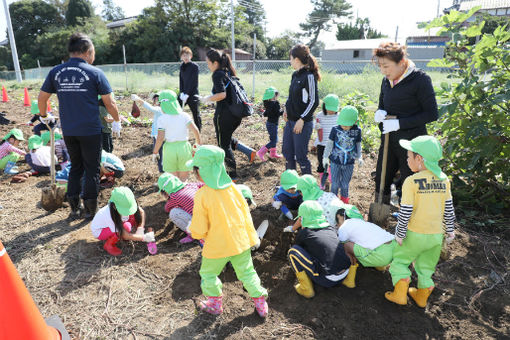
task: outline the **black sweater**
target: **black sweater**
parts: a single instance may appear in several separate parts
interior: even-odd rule
[[[400,129],[405,130],[421,127],[425,128],[425,124],[434,121],[438,119],[438,111],[435,94],[430,77],[420,69],[416,69],[398,83],[392,88],[388,79],[385,77],[382,81],[379,103],[379,109],[387,111],[388,115],[395,115],[399,119]]]
[[[190,100],[194,98],[194,95],[198,94],[198,81],[199,69],[197,64],[193,62],[187,63],[182,63],[180,67],[179,82],[179,89],[180,93],[184,93],[190,96]]]
[[[274,101],[269,100],[264,102],[265,110],[263,115],[268,118],[267,120],[268,122],[277,124],[280,116],[284,113],[281,107],[279,102],[275,100],[276,101]]]
[[[296,121],[301,118],[306,122],[313,120],[313,114],[319,103],[317,80],[315,78],[314,74],[304,67],[293,73],[291,83],[289,89],[289,96],[286,103],[286,108],[288,120],[292,121]]]

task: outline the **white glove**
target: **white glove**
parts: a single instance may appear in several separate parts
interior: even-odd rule
[[[293,226],[291,225],[288,226],[283,229],[283,232],[294,232],[293,230]]]
[[[374,121],[377,123],[381,123],[385,118],[387,114],[388,113],[384,110],[380,110],[380,109],[376,111],[374,115]]]
[[[143,235],[143,241],[148,243],[151,242],[155,242],[155,239],[154,232],[149,232]]]
[[[137,100],[141,100],[141,98],[135,94],[132,94],[131,96],[131,100],[135,101]]]
[[[183,105],[186,104],[187,101],[189,97],[190,96],[185,93],[180,93],[179,97],[183,104]]]
[[[41,115],[40,120],[43,124],[50,124],[55,123],[55,117],[50,113],[46,113],[48,114],[44,117],[43,118]]]
[[[204,104],[207,104],[213,102],[209,99],[213,96],[205,96],[195,95],[199,100],[201,102]]]
[[[274,201],[273,200],[272,205],[275,209],[280,209],[282,205],[282,202],[280,201]]]
[[[323,162],[323,167],[328,167],[330,163],[330,161],[328,157],[323,157],[323,161],[322,164]]]
[[[135,235],[144,235],[144,228],[142,227],[138,227],[136,231]]]
[[[285,212],[285,216],[291,220],[294,218],[291,212],[289,210],[286,214]]]
[[[402,246],[403,239],[399,237],[395,236],[395,239],[397,243],[401,246]]]
[[[160,158],[159,152],[158,154],[152,154],[152,161],[153,163],[157,163]]]
[[[112,133],[114,134],[118,137],[120,137],[120,132],[122,128],[121,123],[120,121],[116,121],[112,122]]]
[[[251,248],[252,251],[257,250],[260,246],[261,243],[260,238],[257,243],[252,247]]]
[[[391,132],[396,131],[400,129],[399,120],[397,119],[388,119],[390,120],[386,120],[382,121],[383,127],[383,134],[385,134]]]
[[[453,232],[448,232],[446,237],[446,241],[448,245],[449,244],[453,241],[455,237],[455,233]]]
[[[359,168],[360,167],[362,167],[364,165],[364,161],[362,157],[358,158],[357,159]]]

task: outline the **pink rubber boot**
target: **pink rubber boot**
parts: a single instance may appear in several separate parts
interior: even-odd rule
[[[256,154],[257,154],[257,155],[261,161],[265,162],[267,160],[264,157],[264,156],[268,151],[267,147],[265,146],[264,146],[258,150]]]
[[[222,296],[218,296],[220,297],[207,297],[207,300],[203,301],[200,302],[199,306],[200,310],[214,315],[219,315],[223,312],[222,301]]]
[[[254,302],[256,310],[260,317],[265,318],[268,314],[268,305],[264,296],[263,296],[256,298],[252,298],[252,299]]]
[[[344,204],[349,204],[349,198],[347,197],[340,196],[342,197],[340,198],[342,202],[346,203]]]
[[[326,188],[321,184],[322,182],[322,180],[324,173],[318,173],[319,175],[319,181],[320,189],[323,190]]]
[[[179,239],[179,243],[184,244],[189,243],[194,241],[194,240],[191,236],[191,235],[187,233],[187,236],[183,238],[180,241]]]
[[[272,148],[270,149],[270,153],[269,157],[272,158],[282,158],[283,156],[277,153],[277,152],[276,148]]]

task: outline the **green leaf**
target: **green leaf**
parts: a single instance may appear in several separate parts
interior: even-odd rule
[[[485,24],[485,21],[482,21],[481,23],[477,25],[473,25],[469,26],[469,28],[465,30],[464,34],[468,37],[474,37],[478,36],[482,34],[482,30]]]
[[[443,58],[444,59],[432,59],[427,65],[427,67],[438,67],[449,68],[454,66],[455,64],[455,62],[448,62],[448,60]]]

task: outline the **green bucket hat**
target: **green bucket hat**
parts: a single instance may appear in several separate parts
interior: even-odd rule
[[[180,179],[172,174],[168,173],[164,173],[158,178],[158,182],[157,182],[159,190],[158,192],[164,191],[168,194],[171,194],[176,192],[183,188],[185,185]]]
[[[13,137],[18,140],[23,141],[24,139],[23,132],[19,129],[16,128],[12,129],[7,133],[3,139],[4,140],[6,140],[10,138],[11,137]]]
[[[342,207],[345,211],[345,213],[349,218],[354,219],[364,219],[363,216],[356,206],[349,204],[343,204],[343,207]]]
[[[117,210],[122,216],[129,216],[133,214],[137,211],[138,206],[136,200],[132,191],[127,187],[118,187],[113,190],[109,201],[114,203]]]
[[[250,199],[253,203],[253,195],[251,190],[247,185],[241,184],[236,184],[236,187],[240,190],[242,194],[245,199]]]
[[[311,175],[304,175],[299,178],[297,185],[297,190],[301,192],[304,200],[317,200],[323,193],[318,184],[316,178]]]
[[[160,92],[159,93],[159,101],[161,109],[164,113],[168,114],[175,115],[179,114],[183,112],[182,109],[177,100],[177,96],[175,92],[171,90],[164,90]]]
[[[263,100],[268,100],[274,98],[275,94],[279,92],[278,91],[275,87],[271,86],[265,90],[265,91],[263,95]]]
[[[195,166],[199,168],[200,175],[206,185],[214,189],[224,189],[228,187],[233,183],[226,171],[224,163],[225,154],[223,150],[217,146],[207,145],[203,145],[198,148],[194,156],[190,161],[186,162],[186,167],[191,168]]]
[[[302,219],[301,223],[304,228],[317,229],[328,227],[329,225],[324,215],[323,207],[316,201],[309,200],[303,202],[299,207],[298,212],[298,216],[303,218]]]
[[[51,138],[50,131],[46,131],[48,130],[45,131],[41,133],[41,137],[43,144],[43,145],[47,145]],[[62,139],[62,135],[60,133],[56,132],[54,133],[55,139],[55,141],[60,140]]]
[[[409,150],[418,154],[422,156],[424,160],[425,167],[429,170],[441,180],[447,179],[447,176],[441,170],[438,164],[439,160],[442,159],[442,147],[440,143],[436,138],[432,136],[425,135],[423,136],[419,136],[411,140],[407,140],[401,139],[399,142],[404,149]]]
[[[348,106],[343,107],[339,114],[337,121],[338,126],[339,125],[346,126],[353,126],[356,122],[358,119],[358,111],[355,107],[348,105]]]
[[[31,114],[39,114],[40,112],[38,106],[38,102],[36,100],[32,100],[31,103]]]
[[[328,94],[323,100],[324,106],[325,104],[325,109],[331,111],[338,112],[339,108],[339,98],[337,95],[333,94]]]
[[[43,146],[43,142],[41,137],[36,135],[32,135],[28,140],[28,149],[30,150],[37,149]]]
[[[293,188],[296,189],[299,178],[299,176],[296,170],[289,170],[291,169],[284,171],[281,176],[280,183],[283,189],[288,190]]]

